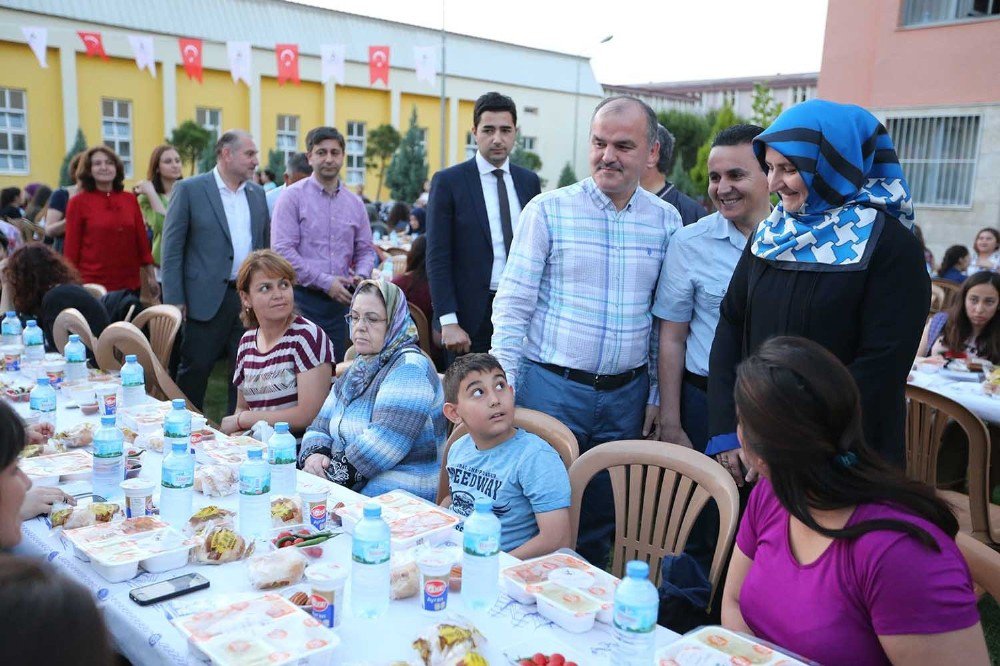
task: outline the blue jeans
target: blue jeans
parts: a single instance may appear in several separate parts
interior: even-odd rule
[[[562,377],[530,361],[522,361],[516,379],[516,405],[546,413],[564,424],[575,434],[581,454],[599,444],[611,441],[640,438],[649,390],[648,375],[644,373],[625,386],[609,391],[600,391]],[[576,552],[601,569],[606,567],[615,530],[615,515],[610,475],[605,471],[595,476],[588,485],[583,496],[579,532]]]
[[[295,303],[300,314],[311,321],[324,330],[333,344],[335,359],[335,363],[341,362],[347,349],[351,344],[348,338],[348,328],[344,317],[348,313],[349,307],[334,300],[320,291],[296,285],[294,289]]]

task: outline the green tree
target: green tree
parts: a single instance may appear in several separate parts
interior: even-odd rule
[[[699,191],[690,176],[687,170],[683,168],[680,160],[676,160],[673,169],[667,178],[677,189],[691,197],[700,200],[706,196],[706,190]]]
[[[542,162],[539,156],[535,153],[526,149],[524,145],[524,137],[518,136],[515,147],[509,158],[511,163],[530,170],[537,173],[542,167]]]
[[[557,187],[561,188],[576,183],[577,179],[575,172],[569,162],[567,162],[561,171],[558,182]]]
[[[716,115],[707,137],[697,152],[695,164],[690,168],[689,173],[695,191],[700,194],[707,191],[708,181],[707,161],[711,148],[711,144],[715,136],[722,130],[728,127],[745,121],[737,116],[730,105],[726,104]]]
[[[674,158],[675,164],[680,163],[683,169],[690,169],[695,163],[698,150],[708,136],[711,125],[705,116],[674,109],[658,114],[659,122],[671,132],[675,139]]]
[[[385,180],[394,200],[408,203],[415,201],[423,190],[423,185],[427,178],[428,172],[428,166],[426,160],[426,153],[421,140],[421,131],[417,124],[417,114],[415,106],[410,117],[409,127],[398,148],[386,172]]]
[[[178,152],[183,163],[189,163],[193,177],[202,152],[211,141],[211,132],[202,127],[192,120],[186,120],[173,130],[167,142],[174,146]]]
[[[384,124],[375,128],[368,134],[365,158],[367,167],[373,166],[378,169],[378,186],[375,198],[376,202],[381,200],[381,193],[386,170],[393,155],[401,143],[401,135],[395,128],[388,124]]]
[[[286,159],[285,152],[277,149],[273,149],[268,152],[268,162],[266,168],[274,173],[276,181],[282,181],[286,166]]]
[[[203,150],[202,150],[198,159],[198,173],[205,173],[213,169],[216,164],[215,146],[218,140],[217,132],[214,130],[210,130],[210,139]]]
[[[777,117],[783,111],[783,105],[775,101],[769,87],[761,83],[755,83],[752,101],[752,107],[753,113],[751,119],[752,123],[766,129]]]
[[[59,179],[60,186],[65,187],[75,184],[75,175],[69,173],[69,163],[75,155],[86,150],[87,146],[84,134],[81,129],[78,128],[73,145],[64,157],[60,170]]]

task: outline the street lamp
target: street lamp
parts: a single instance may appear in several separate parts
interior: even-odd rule
[[[580,57],[578,57],[576,63],[576,80],[574,102],[573,127],[573,135],[572,139],[573,145],[573,153],[572,168],[575,173],[577,166],[577,155],[579,112],[580,88]],[[598,42],[597,46],[610,42],[614,38],[614,34],[609,34]]]

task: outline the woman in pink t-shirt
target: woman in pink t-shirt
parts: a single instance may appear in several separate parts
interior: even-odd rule
[[[859,391],[852,377],[840,361],[820,345],[802,338],[778,337],[767,341],[738,368],[735,390],[739,439],[748,463],[762,478],[751,494],[737,537],[723,598],[722,619],[726,627],[758,636],[825,665],[942,664],[984,665],[989,663],[968,567],[953,540],[958,528],[956,518],[930,487],[909,480],[881,460],[863,441]]]

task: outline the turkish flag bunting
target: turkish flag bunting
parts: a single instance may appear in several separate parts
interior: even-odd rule
[[[390,46],[369,46],[369,53],[370,85],[381,79],[388,87],[389,72]]]
[[[86,49],[86,55],[92,57],[100,57],[105,60],[109,59],[105,52],[102,41],[101,32],[78,31],[78,35],[84,44]]]
[[[297,85],[300,83],[298,62],[299,56],[297,44],[276,44],[275,51],[277,60],[278,78],[279,85],[283,85],[287,81],[291,81]]]
[[[203,74],[202,55],[203,43],[201,39],[187,38],[180,38],[178,41],[184,67],[189,79],[196,79],[199,83],[203,83]]]

